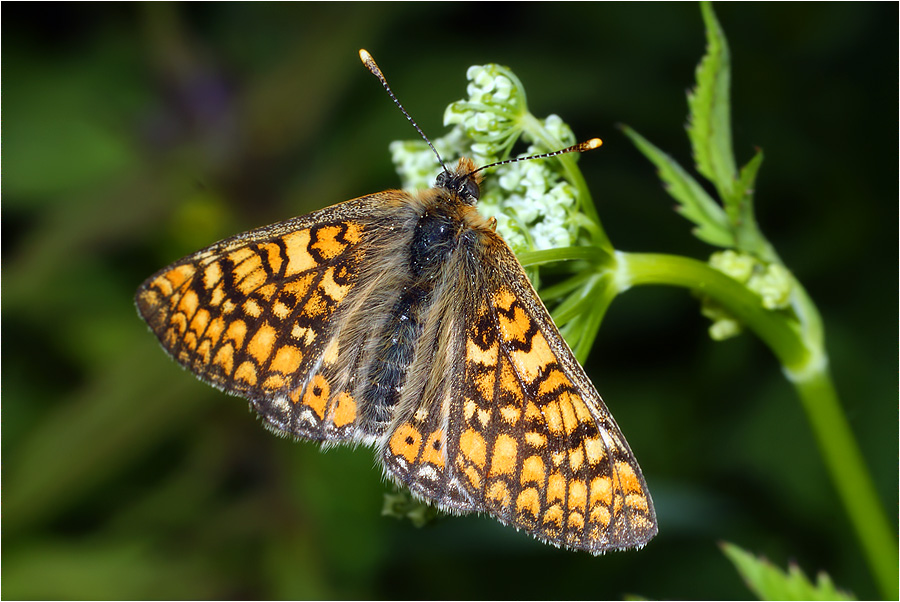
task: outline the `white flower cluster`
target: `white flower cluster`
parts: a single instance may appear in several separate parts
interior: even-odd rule
[[[514,86],[513,82],[503,73],[503,69],[496,65],[478,66],[470,66],[467,72],[467,78],[470,82],[467,86],[467,92],[470,103],[501,104],[515,101],[512,93]]]
[[[395,168],[402,181],[403,188],[410,191],[429,188],[433,186],[436,179],[442,169],[431,149],[423,140],[410,140],[408,141],[394,141],[389,146]],[[435,148],[450,168],[454,165],[458,157],[465,154],[466,144],[465,136],[461,129],[454,127],[447,136],[433,140]]]
[[[498,65],[489,64],[481,66],[471,66],[467,72],[468,83],[467,88],[468,98],[450,104],[445,111],[444,124],[459,126],[467,138],[473,141],[470,151],[475,161],[484,164],[496,161],[499,153],[514,141],[520,131],[517,120],[525,110],[525,102],[520,85],[514,75],[507,69]]]
[[[562,142],[563,147],[574,145],[577,141],[575,136],[570,127],[557,114],[551,114],[544,119],[543,124],[546,131],[552,136]],[[558,149],[550,149],[551,151]],[[576,153],[575,157],[579,156]]]
[[[534,250],[571,246],[577,237],[577,229],[573,215],[577,208],[577,193],[575,187],[563,178],[550,160],[534,160],[514,163],[498,167],[494,186],[487,186],[479,207],[482,213],[497,218],[500,232],[515,251]],[[542,149],[531,146],[521,157],[539,153]]]
[[[499,231],[515,251],[556,248],[574,244],[578,236],[577,191],[563,176],[559,163],[552,158],[508,164],[494,168],[486,176],[478,209],[483,215],[496,217]],[[471,66],[466,74],[469,81],[467,88],[468,98],[450,104],[444,114],[444,124],[454,126],[448,135],[433,142],[448,167],[454,167],[457,157],[468,156],[478,165],[486,165],[507,157],[511,147],[522,133],[521,118],[527,111],[525,96],[520,82],[512,72],[500,65]],[[406,189],[420,189],[432,186],[440,168],[427,144],[420,141],[396,141],[390,147],[394,163]],[[555,114],[542,121],[536,121],[547,135],[560,141],[563,146],[574,144],[575,138],[570,128]],[[520,157],[557,150],[531,146]]]

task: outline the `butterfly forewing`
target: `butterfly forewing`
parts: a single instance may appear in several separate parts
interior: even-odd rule
[[[483,280],[467,295],[473,301],[466,306],[464,397],[451,418],[460,422],[458,468],[464,472],[464,482],[492,514],[554,544],[596,552],[642,545],[656,533],[655,512],[641,472],[622,434],[554,324],[508,246],[492,232],[478,232],[482,254],[467,254],[482,265]]]
[[[248,398],[270,428],[317,440],[338,440],[354,437],[357,408],[353,395],[342,389],[331,366],[337,364],[342,309],[358,287],[369,256],[379,250],[372,245],[379,238],[373,235],[389,212],[383,193],[350,201],[298,218],[253,231],[225,240],[167,267],[145,281],[136,294],[137,308],[165,348],[178,362],[205,381],[225,391]]]

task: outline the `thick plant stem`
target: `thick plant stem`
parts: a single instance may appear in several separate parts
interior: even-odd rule
[[[739,283],[702,262],[689,258],[659,254],[634,254],[616,253],[621,291],[635,285],[657,284],[683,287],[714,299],[764,341],[780,361],[788,378],[797,390],[820,449],[827,469],[857,535],[882,595],[889,599],[898,599],[898,549],[889,523],[858,445],[844,414],[829,374],[827,358],[821,346],[821,336],[815,342],[803,337],[801,326],[784,314],[763,309],[755,294]]]
[[[890,526],[859,448],[841,407],[827,368],[812,372],[801,379],[792,379],[798,392],[830,474],[859,539],[883,596],[887,599],[898,599],[898,547],[892,536],[893,530]]]
[[[770,311],[763,308],[757,295],[732,278],[695,259],[673,255],[617,252],[618,280],[621,291],[636,285],[658,284],[683,287],[710,297],[719,303],[744,325],[760,337],[775,354],[783,366],[790,370],[800,371],[806,367],[814,354],[806,348],[798,333],[798,327],[786,314]]]

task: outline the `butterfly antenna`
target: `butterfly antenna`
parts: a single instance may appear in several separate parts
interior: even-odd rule
[[[364,49],[359,49],[359,55],[361,60],[368,70],[380,81],[384,88],[403,114],[418,132],[434,153],[443,169],[448,171],[441,157],[431,142],[414,120],[405,109],[392,91],[385,78],[382,72],[371,55]]]
[[[594,138],[563,149],[548,153],[541,154],[504,160],[486,165],[480,167],[471,172],[473,174],[488,168],[517,162],[554,157],[560,155],[574,152],[578,153],[599,148],[602,144],[602,140],[598,138]]]

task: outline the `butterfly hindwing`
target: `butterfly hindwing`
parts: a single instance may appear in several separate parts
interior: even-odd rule
[[[458,403],[464,377],[461,297],[466,291],[466,275],[463,255],[457,252],[446,258],[433,294],[434,302],[425,317],[400,401],[396,406],[394,419],[381,444],[381,460],[387,474],[394,480],[409,488],[416,496],[430,501],[447,511],[462,513],[482,510],[463,486],[453,465],[453,459],[458,451],[456,425],[451,419],[452,408]]]

